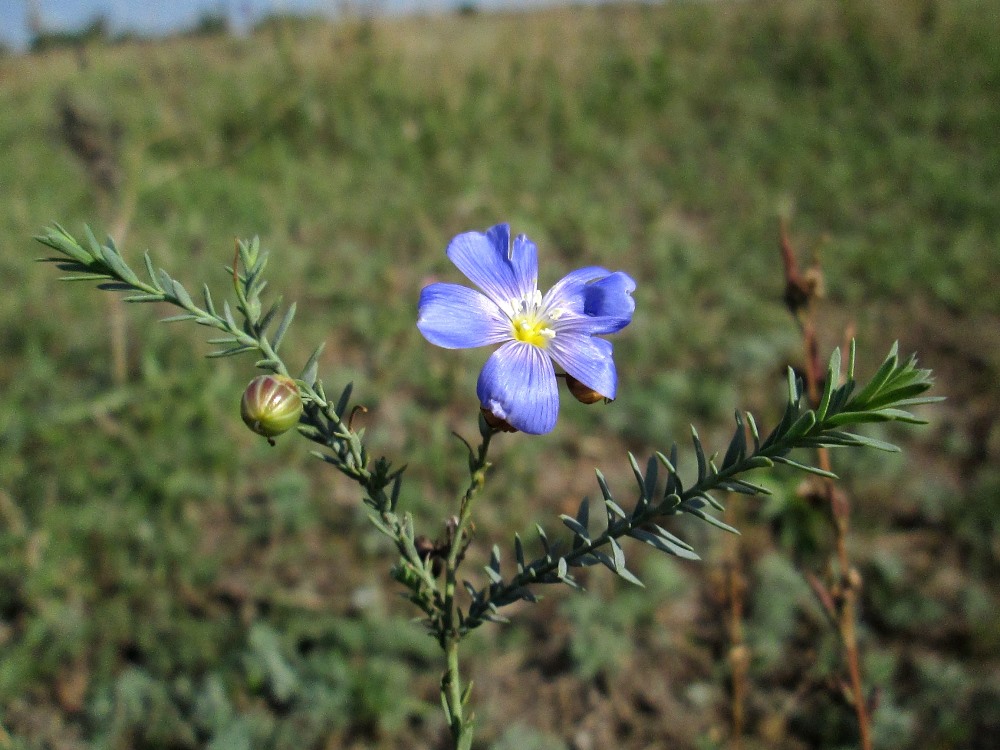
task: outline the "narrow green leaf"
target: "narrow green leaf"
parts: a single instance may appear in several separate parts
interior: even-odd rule
[[[160,291],[162,292],[166,291],[161,284],[159,280],[158,275],[155,269],[148,251],[143,253],[143,258],[146,269],[146,271],[152,285]]]
[[[584,527],[585,529],[589,527],[589,499],[585,496],[579,505],[576,519],[580,525]]]
[[[501,569],[501,555],[499,546],[495,544],[491,548],[490,565],[493,570],[499,573]]]
[[[73,282],[80,281],[101,281],[113,278],[108,275],[101,273],[85,273],[80,275],[59,277],[59,281]]]
[[[779,443],[783,441],[785,435],[797,417],[799,412],[798,403],[798,399],[787,403],[782,417],[778,424],[771,432],[763,442],[761,446],[761,450],[767,450]],[[790,367],[788,371],[790,379],[794,380],[794,374]]]
[[[609,538],[609,546],[611,547],[613,555],[615,570],[624,569],[626,565],[624,552],[617,540],[613,538]]]
[[[854,441],[848,444],[859,446],[872,448],[886,452],[902,452],[899,447],[891,443],[855,433],[842,433],[844,439]]]
[[[707,475],[707,459],[696,429],[692,424],[689,430],[691,430],[692,440],[696,456],[698,469],[697,478],[697,482],[701,483]]]
[[[269,371],[273,373],[280,373],[283,362],[277,359],[265,358],[255,362],[255,368]]]
[[[842,412],[828,418],[824,424],[824,428],[828,429],[846,425],[872,423],[891,421],[895,418],[884,409],[883,410],[858,412]],[[908,413],[900,411],[900,415]]]
[[[658,460],[662,463],[667,470],[669,474],[675,474],[677,473],[674,462],[667,458],[664,454],[660,452],[656,452],[655,455]]]
[[[519,535],[515,532],[514,539],[515,556],[518,573],[523,573],[525,566],[525,560],[523,544]]]
[[[646,528],[652,531],[662,538],[672,543],[673,545],[693,553],[694,548],[689,544],[657,524],[652,524]]]
[[[655,456],[650,456],[647,461],[646,472],[642,490],[643,497],[647,500],[651,500],[655,495],[656,487],[658,480],[658,461]]]
[[[205,308],[210,315],[214,317],[218,317],[213,301],[210,290],[207,284],[203,284],[202,291],[205,307]]]
[[[798,405],[801,395],[801,391],[798,379],[793,369],[790,366],[787,371],[787,384],[788,390],[787,403],[790,405]]]
[[[88,248],[90,254],[94,259],[107,265],[107,263],[104,251],[89,225],[85,225],[84,228],[85,237],[89,247]]]
[[[335,408],[335,412],[339,418],[343,419],[348,407],[353,389],[353,383],[349,382],[344,388]]]
[[[321,343],[313,352],[307,361],[300,376],[300,379],[311,386],[316,382],[318,371],[318,363],[320,355],[324,349],[325,343]]]
[[[185,313],[167,317],[160,319],[160,322],[167,323],[178,322],[192,320],[197,318],[197,316],[189,313]]]
[[[714,526],[720,529],[739,535],[741,533],[736,529],[712,515],[699,508],[691,507],[686,508],[682,505],[682,509],[688,514],[693,515]]]
[[[263,334],[270,325],[280,309],[280,299],[272,303],[266,312],[261,316],[257,322],[257,329]]]
[[[923,397],[907,398],[895,402],[893,406],[896,407],[904,407],[927,404],[934,403],[938,403],[946,400],[946,397],[942,396],[921,396]]]
[[[493,584],[502,585],[503,583],[503,579],[502,575],[494,570],[489,566],[484,566],[484,570],[490,579]]]
[[[538,536],[542,545],[544,551],[547,557],[550,555],[551,549],[548,539],[544,530],[540,525],[536,523],[535,528]]]
[[[696,496],[702,498],[710,505],[717,510],[721,512],[725,510],[724,506],[708,492],[707,491],[703,492],[699,492]]]
[[[768,495],[772,494],[768,488],[740,479],[730,480],[720,484],[720,488],[729,491],[749,495],[757,495],[761,494]]]
[[[628,460],[634,476],[638,485],[640,493],[646,498],[645,487],[645,480],[634,455],[630,450],[627,454]]]
[[[590,538],[588,529],[576,519],[571,516],[562,513],[559,517],[568,528],[575,534],[577,538],[581,538],[584,542],[589,542]]]
[[[60,231],[52,232],[43,236],[36,236],[35,239],[53,249],[64,254],[83,265],[88,267],[93,264],[93,258],[70,235],[60,228]]]
[[[391,530],[389,526],[384,523],[380,516],[375,513],[367,513],[367,516],[370,522],[383,534],[391,538],[395,538],[396,534]]]
[[[105,241],[105,257],[112,268],[122,279],[131,284],[136,285],[141,284],[140,280],[133,270],[129,267],[115,243],[113,238],[109,234]]]
[[[668,538],[662,534],[643,528],[637,528],[628,532],[630,536],[663,552],[688,560],[697,560],[701,559],[690,546],[678,540]]]
[[[603,473],[599,469],[595,469],[595,471],[598,483],[605,501],[610,500],[614,500]]]
[[[183,308],[190,310],[195,310],[197,309],[192,299],[184,287],[179,283],[181,282],[174,281],[172,286],[174,295]]]
[[[913,382],[887,386],[881,393],[872,397],[863,405],[865,410],[875,410],[896,405],[901,401],[920,396],[933,385],[929,382]],[[852,406],[856,403],[852,401]]]
[[[395,513],[399,501],[402,483],[402,474],[406,467],[404,466],[397,471],[393,477],[391,493],[390,494],[390,510]]]
[[[862,407],[868,403],[883,387],[892,375],[898,363],[898,342],[894,343],[890,352],[882,364],[866,385],[862,389],[854,398],[852,402]]]
[[[822,421],[826,415],[835,386],[840,377],[841,361],[841,353],[839,347],[836,347],[831,355],[828,367],[826,380],[820,402],[816,410],[816,417],[818,421]]]
[[[155,284],[166,294],[176,296],[173,287],[173,280],[164,269],[157,269],[157,275],[159,283]]]
[[[816,425],[816,418],[815,413],[810,410],[801,414],[798,418],[788,429],[783,438],[783,442],[790,443],[794,443],[797,439],[806,434]]]
[[[760,468],[770,468],[774,465],[772,459],[764,455],[756,455],[747,459],[744,463],[746,470],[750,470]]]
[[[605,499],[604,501],[607,512],[609,526],[613,524],[616,519],[623,519],[627,517],[627,515],[623,509],[615,502],[613,500]]]
[[[736,427],[734,433],[722,462],[722,468],[726,469],[739,463],[745,458],[746,440],[746,432],[744,422],[738,409],[735,414]]]
[[[758,453],[760,450],[760,437],[758,427],[752,414],[748,411],[745,413],[748,426],[749,426],[754,446],[754,453]]]
[[[779,457],[775,456],[772,460],[776,463],[784,464],[809,473],[830,478],[837,479],[837,475],[831,472],[809,465],[801,463],[785,457]]]
[[[625,567],[622,567],[615,571],[615,573],[624,580],[632,584],[645,589],[645,585],[641,580]]]
[[[296,305],[293,301],[286,312],[273,336],[271,345],[273,350],[277,352],[281,344],[283,338],[295,315],[296,309]]]
[[[207,358],[219,358],[233,356],[252,351],[257,351],[257,347],[244,345],[225,350],[211,352],[206,355]]]

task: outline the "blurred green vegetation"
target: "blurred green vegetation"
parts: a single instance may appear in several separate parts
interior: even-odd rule
[[[937,372],[945,405],[924,411],[932,426],[898,436],[906,455],[834,454],[855,508],[852,552],[865,580],[862,635],[879,748],[988,747],[1000,729],[998,567],[1000,320],[1000,52],[992,0],[687,3],[324,23],[276,18],[248,39],[214,36],[82,47],[0,58],[0,274],[0,588],[0,720],[16,748],[442,748],[436,649],[395,596],[386,571],[394,556],[358,510],[353,490],[287,437],[273,450],[242,427],[237,402],[253,362],[202,360],[202,331],[156,323],[160,310],[121,307],[113,295],[59,283],[30,237],[51,221],[112,233],[134,261],[144,248],[191,289],[204,279],[223,292],[235,236],[258,234],[273,254],[272,288],[300,306],[284,350],[293,366],[326,340],[322,373],[330,389],[354,380],[373,450],[410,464],[404,500],[432,535],[452,511],[464,464],[451,431],[475,433],[474,383],[485,353],[433,350],[412,325],[418,290],[431,278],[459,279],[442,252],[453,234],[506,220],[539,243],[543,286],[584,264],[626,269],[638,279],[636,322],[615,339],[622,395],[608,408],[565,403],[557,431],[543,438],[504,437],[477,524],[483,544],[549,521],[595,491],[594,465],[627,492],[626,448],[642,456],[684,438],[689,421],[716,447],[729,436],[733,408],[751,408],[765,426],[778,414],[783,366],[800,362],[798,333],[783,306],[776,220],[785,216],[804,258],[817,253],[825,273],[824,346],[840,344],[849,323],[858,331],[861,369],[875,367],[894,338]],[[593,575],[587,597],[554,595],[470,643],[483,747],[721,747],[730,729],[725,611],[716,586],[724,538],[693,525],[678,526],[706,559],[700,565],[646,559],[648,594]],[[837,645],[801,578],[828,550],[823,513],[800,496],[797,476],[768,476],[774,498],[742,509],[750,671],[748,747],[850,747],[856,731],[840,691]]]

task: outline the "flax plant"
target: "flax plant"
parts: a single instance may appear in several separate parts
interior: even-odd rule
[[[830,470],[791,456],[798,449],[864,447],[895,452],[898,448],[850,429],[869,422],[921,423],[908,409],[937,399],[924,395],[932,383],[929,371],[917,368],[915,358],[900,358],[895,346],[867,384],[855,381],[855,345],[831,356],[823,389],[814,405],[803,405],[804,384],[789,370],[784,415],[770,432],[761,431],[751,413],[736,413],[733,436],[721,454],[707,451],[694,427],[689,436],[697,467],[693,476],[681,477],[676,443],[642,460],[628,453],[635,486],[614,489],[596,469],[597,501],[583,499],[574,515],[561,515],[561,533],[537,523],[533,541],[514,533],[507,556],[498,542],[490,546],[489,562],[479,574],[462,569],[473,537],[475,503],[490,475],[489,448],[502,432],[521,432],[504,439],[530,440],[555,428],[559,406],[557,387],[561,381],[584,403],[616,396],[617,378],[611,345],[603,336],[623,330],[632,318],[634,280],[626,273],[592,266],[566,275],[544,296],[537,289],[537,248],[523,234],[511,240],[509,227],[500,224],[487,231],[459,234],[448,247],[448,256],[479,290],[441,282],[423,290],[417,325],[430,342],[451,348],[499,344],[482,369],[477,389],[478,444],[466,442],[468,478],[442,540],[418,533],[412,513],[399,506],[405,466],[373,454],[362,430],[353,427],[352,386],[346,384],[334,398],[317,370],[322,345],[297,369],[281,356],[281,347],[295,316],[295,306],[264,300],[268,254],[256,239],[238,242],[234,263],[225,270],[231,285],[224,300],[203,284],[198,298],[145,254],[140,272],[133,270],[110,238],[101,244],[88,229],[82,242],[57,225],[36,239],[57,254],[49,259],[72,280],[97,282],[99,289],[124,293],[129,303],[164,303],[180,309],[169,321],[189,321],[213,331],[211,358],[251,354],[267,381],[254,380],[244,397],[243,416],[250,427],[271,440],[290,426],[316,446],[313,454],[356,483],[372,524],[393,542],[399,557],[390,571],[442,649],[441,705],[454,749],[470,750],[476,721],[470,704],[472,684],[463,678],[461,645],[467,634],[488,622],[507,622],[503,609],[518,601],[535,601],[539,588],[556,583],[579,589],[576,570],[598,564],[637,586],[643,585],[626,564],[626,542],[639,541],[667,555],[696,561],[697,551],[667,528],[682,513],[736,534],[718,515],[724,508],[714,493],[727,492],[751,496],[769,492],[747,474],[779,465],[829,478]]]

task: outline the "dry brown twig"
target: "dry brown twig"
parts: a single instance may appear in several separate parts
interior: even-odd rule
[[[869,706],[864,691],[857,634],[858,600],[862,584],[860,575],[850,562],[848,547],[850,527],[850,498],[830,477],[816,477],[817,497],[828,506],[834,535],[834,548],[825,582],[812,573],[806,573],[806,579],[839,635],[847,668],[849,683],[847,689],[857,717],[861,750],[872,750]],[[784,301],[800,326],[805,356],[804,379],[810,404],[815,408],[819,403],[823,388],[824,369],[821,363],[817,333],[817,302],[823,295],[823,280],[818,258],[805,271],[801,270],[789,236],[786,222],[782,220],[780,227],[780,247],[786,283]],[[828,448],[817,448],[817,465],[826,472],[833,472]],[[844,336],[849,340],[853,333],[850,326]]]

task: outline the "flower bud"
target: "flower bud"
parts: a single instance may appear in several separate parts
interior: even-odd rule
[[[579,401],[585,404],[593,404],[603,399],[606,403],[612,401],[598,392],[590,388],[568,374],[565,374],[565,380],[568,388],[574,397]]]
[[[511,433],[519,431],[511,425],[505,420],[497,416],[485,407],[481,407],[481,414],[486,425],[492,430]]]
[[[303,410],[302,402],[298,387],[293,379],[287,376],[271,374],[258,376],[251,381],[244,392],[241,403],[241,416],[248,427],[254,432],[270,439],[287,431],[298,423]]]

